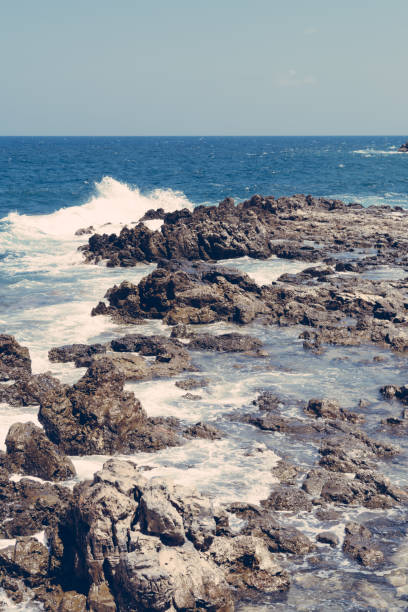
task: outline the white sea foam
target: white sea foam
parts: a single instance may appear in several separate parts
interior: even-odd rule
[[[257,503],[269,495],[271,484],[277,481],[270,470],[279,462],[279,457],[271,450],[258,443],[246,443],[245,447],[235,440],[227,439],[212,441],[196,439],[180,447],[167,448],[155,453],[139,453],[133,456],[118,456],[119,459],[132,461],[138,465],[151,468],[146,473],[147,478],[158,476],[186,486],[191,486],[220,503],[236,501],[245,501],[249,503]],[[101,468],[107,457],[94,456],[90,457],[71,457],[80,479],[91,479],[96,471]]]
[[[247,274],[259,285],[266,285],[278,279],[282,274],[289,273],[295,274],[300,272],[310,266],[310,262],[305,262],[301,261],[284,259],[273,256],[265,260],[258,260],[246,256],[235,259],[220,260],[217,265],[233,267]]]
[[[401,155],[404,153],[397,150],[396,149],[395,151],[393,146],[392,148],[385,150],[371,148],[355,150],[351,153],[358,154],[369,157],[376,155]]]
[[[136,222],[150,209],[162,208],[167,212],[187,208],[192,211],[193,205],[181,191],[174,191],[170,189],[156,189],[144,195],[139,189],[120,182],[111,177],[107,176],[95,184],[95,193],[86,204],[62,208],[48,215],[27,215],[14,212],[2,220],[12,224],[14,231],[24,238],[30,237],[34,234],[51,236],[61,239],[71,239],[77,229],[92,226],[96,229],[110,233],[119,227]],[[81,237],[82,243],[85,237]]]

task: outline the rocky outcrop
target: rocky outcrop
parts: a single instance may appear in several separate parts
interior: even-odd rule
[[[75,362],[79,359],[85,358],[89,358],[97,354],[101,354],[106,353],[106,346],[99,344],[90,345],[84,344],[73,344],[71,345],[67,345],[50,349],[48,357],[51,362],[61,362],[65,363],[70,362]]]
[[[323,418],[333,420],[340,420],[355,423],[363,421],[363,417],[362,416],[342,408],[340,406],[336,400],[330,400],[325,398],[323,399],[310,399],[305,409],[305,414],[314,418]]]
[[[60,387],[60,382],[48,373],[29,376],[23,376],[11,384],[4,385],[0,385],[0,401],[8,403],[13,406],[27,406],[40,404],[43,396],[58,390]]]
[[[61,385],[42,398],[39,413],[39,418],[49,439],[65,453],[74,455],[97,454],[120,452],[153,451],[164,447],[178,445],[180,441],[173,424],[164,420],[158,423],[147,417],[140,403],[131,392],[124,392],[125,374],[112,366],[111,360],[101,358],[91,365],[84,376],[74,386]]]
[[[102,302],[92,311],[93,315],[108,314],[120,321],[131,322],[143,319],[162,319],[166,323],[172,325],[179,323],[211,323],[217,321],[233,321],[239,323],[247,323],[254,319],[256,315],[267,311],[261,296],[261,289],[247,276],[232,269],[204,264],[191,264],[187,262],[166,262],[136,285],[124,281],[119,287],[115,286],[107,292],[106,297],[109,302],[109,308]]]
[[[48,483],[42,483],[25,477],[16,482],[9,480],[9,475],[4,469],[0,469],[0,497],[1,501],[0,510],[0,533],[2,538],[14,538],[20,536],[28,536],[46,530],[55,530],[59,524],[63,526],[69,523],[69,517],[72,512],[72,493],[67,487]]]
[[[131,266],[141,261],[157,261],[162,258],[172,259],[207,260],[227,259],[246,255],[263,259],[275,254],[291,257],[303,257],[310,262],[316,260],[316,254],[311,248],[303,249],[298,245],[282,245],[274,242],[275,237],[280,235],[280,216],[290,213],[296,217],[304,211],[314,211],[347,210],[351,207],[338,201],[299,195],[288,198],[279,198],[255,196],[249,201],[236,205],[229,197],[217,206],[198,206],[192,212],[184,210],[166,214],[160,231],[150,231],[142,222],[132,229],[124,227],[119,236],[113,234],[93,235],[82,249],[87,261],[97,262],[106,258],[108,266]]]
[[[20,345],[13,336],[5,334],[0,334],[0,381],[4,381],[13,380],[31,375],[31,361],[28,349]]]
[[[399,147],[398,152],[407,153],[408,153],[408,140],[407,142],[403,144]]]
[[[47,480],[59,481],[71,479],[77,474],[71,460],[60,452],[57,446],[50,441],[45,435],[43,430],[32,423],[14,423],[10,428],[6,438],[7,458],[7,463],[10,471],[21,472]]]
[[[362,565],[371,568],[380,565],[384,560],[384,556],[382,551],[378,549],[373,541],[371,532],[364,526],[350,521],[345,528],[345,538],[343,544],[343,551],[349,556],[354,559]]]
[[[205,350],[217,352],[246,352],[254,354],[258,353],[263,345],[261,341],[253,336],[240,334],[232,332],[234,333],[221,334],[217,336],[205,333],[194,335],[188,344],[188,348],[192,350]]]
[[[233,587],[240,589],[246,588],[275,591],[288,588],[288,577],[277,564],[261,540],[249,537],[230,538],[216,535],[217,516],[210,502],[191,489],[174,485],[158,479],[147,481],[132,463],[110,460],[95,476],[92,483],[83,483],[76,488],[76,504],[74,533],[78,553],[76,571],[89,585],[88,603],[103,592],[106,600],[124,610],[191,610],[202,607],[213,610],[232,610]]]

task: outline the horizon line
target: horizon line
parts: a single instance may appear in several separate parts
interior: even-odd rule
[[[320,137],[324,138],[337,137],[405,137],[400,134],[389,133],[387,134],[284,134],[280,135],[274,134],[130,134],[111,134],[50,134],[46,135],[42,134],[8,134],[0,135],[0,138],[313,138]]]

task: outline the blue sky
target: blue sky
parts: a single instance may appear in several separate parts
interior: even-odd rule
[[[1,82],[0,101],[0,135],[209,135],[408,134],[407,107],[408,93],[407,46],[408,0],[198,0],[2,0],[0,31]]]

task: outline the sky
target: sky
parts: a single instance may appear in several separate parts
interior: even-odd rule
[[[407,42],[408,0],[0,0],[0,135],[353,135],[408,135],[408,47]]]

